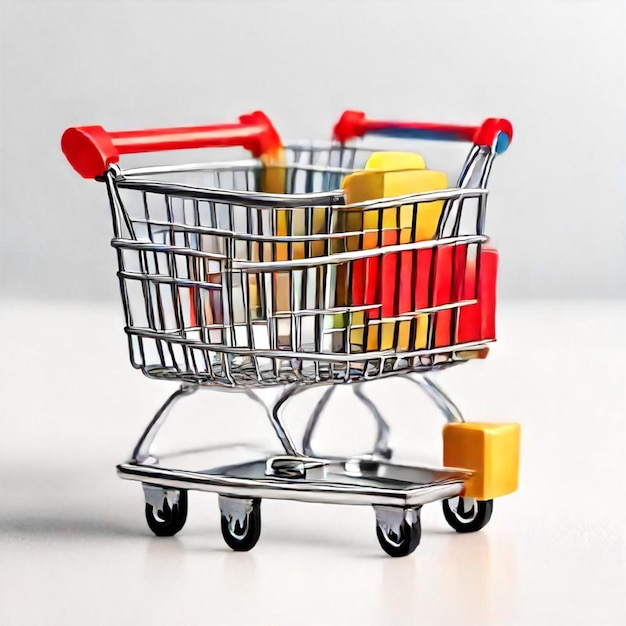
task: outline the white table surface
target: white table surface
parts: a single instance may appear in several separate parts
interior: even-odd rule
[[[439,380],[471,420],[522,422],[523,431],[520,491],[496,502],[491,524],[479,534],[459,536],[445,525],[439,504],[424,506],[422,543],[413,555],[399,560],[386,557],[377,544],[372,509],[270,501],[263,502],[263,532],[257,547],[249,553],[231,553],[221,538],[216,496],[192,492],[188,524],[175,539],[153,538],[144,523],[141,486],[116,478],[115,465],[126,458],[145,423],[174,385],[146,379],[128,365],[119,308],[3,301],[0,322],[0,398],[0,624],[86,625],[297,624],[626,624],[625,519],[625,306],[607,302],[501,305],[499,313],[499,339],[488,359],[439,374]],[[172,427],[171,438],[193,444],[268,438],[271,429],[240,395],[197,393]],[[439,462],[441,417],[407,382],[397,380],[371,384],[370,390],[395,428],[392,444],[400,456],[414,455],[430,464]],[[372,424],[356,410],[349,390],[342,389],[319,438],[335,451],[338,442],[366,445]],[[287,418],[297,431],[317,392],[294,401]]]

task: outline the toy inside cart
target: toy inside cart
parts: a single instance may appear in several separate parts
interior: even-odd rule
[[[260,112],[242,116],[237,124],[110,133],[98,126],[71,128],[64,133],[61,148],[80,175],[104,182],[110,202],[119,279],[132,365],[150,378],[180,381],[180,388],[167,399],[137,443],[131,459],[117,467],[121,477],[143,482],[148,526],[158,535],[173,535],[183,527],[187,514],[187,491],[191,489],[218,493],[224,539],[233,550],[250,550],[260,537],[260,500],[267,498],[373,505],[379,542],[391,557],[410,554],[421,540],[420,508],[441,499],[446,520],[458,532],[478,531],[490,521],[494,499],[518,488],[519,425],[469,423],[428,374],[486,355],[494,338],[497,255],[484,232],[488,179],[495,156],[505,151],[513,136],[510,122],[492,118],[477,126],[370,121],[362,112],[347,111],[335,126],[333,142],[284,144],[268,118]],[[248,461],[192,471],[160,462],[151,452],[152,443],[174,403],[201,388],[245,393],[264,408],[284,451]],[[388,424],[364,390],[368,381],[396,375],[416,384],[436,403],[448,422],[443,431],[444,467],[436,469],[393,464]],[[372,452],[346,459],[315,454],[311,443],[320,417],[339,383],[348,384],[376,421],[378,433]],[[472,145],[455,186],[450,186],[444,173],[429,170],[422,154],[369,149],[366,142],[370,136],[467,142]],[[249,151],[251,159],[121,170],[118,157],[130,153],[237,146]],[[314,386],[326,386],[320,401],[313,407],[301,447],[296,446],[281,416],[288,399]],[[270,405],[261,398],[265,387],[281,391]]]

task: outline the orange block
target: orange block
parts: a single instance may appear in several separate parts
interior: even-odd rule
[[[474,474],[465,484],[464,496],[483,500],[488,500],[514,492],[518,487],[520,448],[520,425],[513,423],[452,423],[445,426],[443,432],[444,466],[473,470]]]

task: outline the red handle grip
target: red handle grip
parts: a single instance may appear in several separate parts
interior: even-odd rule
[[[432,123],[387,121],[372,120],[366,117],[365,113],[357,111],[345,111],[334,128],[334,138],[342,143],[367,134],[373,134],[392,137],[445,140],[452,141],[468,141],[480,145],[493,146],[495,141],[497,153],[505,152],[512,139],[513,133],[512,123],[505,119],[488,118],[481,125],[475,126]]]
[[[89,126],[68,128],[64,133],[61,142],[62,151],[73,168],[84,178],[93,178],[103,175],[109,165],[118,162],[120,155],[145,152],[199,148],[240,146],[250,151],[257,157],[279,149],[282,145],[281,139],[268,117],[261,110],[253,113],[240,116],[238,123],[180,128],[172,128],[129,131],[107,132],[100,126]]]

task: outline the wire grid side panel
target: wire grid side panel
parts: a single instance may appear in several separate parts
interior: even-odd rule
[[[343,341],[346,351],[390,351],[403,352],[452,346],[457,342],[454,324],[460,308],[475,301],[480,268],[476,265],[480,247],[477,235],[482,235],[481,202],[474,198],[451,202],[446,205],[440,201],[382,209],[359,210],[339,209],[342,229],[351,233],[345,240],[346,250],[353,251],[379,249],[381,254],[343,263],[336,268],[336,305],[347,308],[345,314],[334,319],[346,332]],[[411,247],[412,242],[422,242],[433,247],[417,249]],[[384,253],[386,246],[400,246],[400,251]],[[463,241],[468,237],[474,238],[470,244]]]
[[[287,164],[300,165],[311,165],[322,168],[339,168],[351,170],[358,169],[363,169],[368,159],[377,150],[371,147],[364,146],[361,142],[354,142],[349,144],[331,143],[318,143],[305,143],[289,145],[286,149]]]
[[[232,377],[231,370],[241,373],[252,366],[252,376],[259,378],[261,370],[271,369],[275,377],[280,365],[272,358],[251,358],[245,351],[295,349],[290,319],[297,305],[289,299],[288,290],[297,290],[303,276],[297,272],[258,273],[232,270],[232,260],[262,262],[307,256],[320,241],[285,243],[267,240],[268,234],[307,236],[321,230],[322,236],[331,230],[329,207],[307,207],[297,211],[253,208],[249,206],[179,197],[168,194],[139,192],[126,189],[122,195],[133,195],[135,209],[139,195],[143,209],[127,215],[130,226],[126,238],[118,244],[119,272],[130,340],[132,362],[135,366],[154,373],[162,370],[176,377],[207,380]],[[323,304],[315,299],[319,281],[309,273],[308,299],[297,299],[302,306],[321,309]]]
[[[285,148],[284,164],[267,166],[257,177],[257,190],[278,193],[298,194],[326,192],[340,189],[346,175],[358,169],[364,168],[368,158],[374,151],[370,149],[354,146],[335,144],[302,144]],[[267,185],[267,179],[272,179],[274,184]],[[278,186],[274,183],[279,180]]]
[[[119,245],[120,273],[133,365],[157,374],[202,382],[216,380],[233,384],[245,382],[335,378],[351,375],[361,354],[361,371],[382,372],[385,366],[380,358],[369,360],[368,352],[405,354],[455,345],[459,308],[475,301],[480,243],[459,243],[455,237],[482,233],[484,207],[476,198],[443,203],[417,203],[398,207],[353,211],[339,207],[261,208],[154,193],[122,190],[139,197],[143,210],[128,217],[133,236]],[[328,254],[378,249],[382,253],[338,263],[329,262]],[[264,261],[285,261],[309,259],[309,266],[268,271],[263,268]],[[408,249],[411,242],[433,240],[432,248]],[[236,261],[252,262],[257,268],[233,269]],[[383,253],[386,246],[407,244],[406,250]],[[276,235],[290,237],[288,241],[276,241]],[[440,219],[424,218],[434,211]],[[432,225],[424,232],[424,223]]]
[[[148,181],[167,183],[181,184],[200,189],[219,189],[239,191],[257,191],[261,173],[263,169],[261,162],[253,159],[229,163],[208,163],[171,166],[171,171],[165,166],[158,168],[156,172],[149,169],[131,171],[128,177],[131,180],[138,178]],[[124,196],[124,204],[129,214],[133,214],[138,207],[132,196]]]

